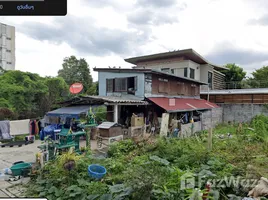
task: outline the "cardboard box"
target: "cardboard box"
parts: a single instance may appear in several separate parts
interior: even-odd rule
[[[136,117],[132,116],[131,119],[131,126],[134,127],[139,126],[143,126],[144,124],[144,118],[142,117]]]

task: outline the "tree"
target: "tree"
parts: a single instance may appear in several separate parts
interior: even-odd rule
[[[251,87],[256,88],[264,88],[268,87],[268,66],[263,66],[262,68],[255,70],[256,71],[252,73],[252,75],[253,77],[249,79],[249,84],[250,82]]]
[[[13,119],[17,118],[22,119],[30,118],[34,118],[42,116],[48,111],[55,107],[56,107],[57,102],[62,101],[66,98],[66,93],[68,96],[68,86],[65,81],[61,78],[41,77],[37,74],[27,72],[15,71],[5,71],[0,77],[0,82],[1,88],[0,93],[0,97],[1,118],[8,118],[13,117]],[[11,112],[7,112],[8,109]],[[9,113],[15,113],[12,115]]]
[[[228,64],[224,66],[230,70],[226,70],[222,72],[225,74],[225,82],[239,82],[243,80],[246,76],[246,72],[240,67],[235,64]]]
[[[59,70],[58,72],[58,76],[63,78],[66,82],[69,85],[74,84],[72,83],[78,82],[82,83],[84,87],[84,92],[87,92],[88,90],[92,85],[92,78],[90,72],[89,66],[85,59],[82,59],[84,58],[78,60],[75,56],[71,56],[64,59],[63,65],[63,69]]]
[[[88,89],[87,94],[90,95],[98,95],[98,82],[94,82],[90,88]]]
[[[240,67],[235,64],[228,64],[224,66],[230,70],[225,70],[221,72],[225,74],[225,81],[227,85],[226,86],[230,89],[234,89],[232,88],[238,89],[242,87],[241,82],[246,76],[246,72]]]
[[[40,102],[39,100],[43,98],[46,94],[48,90],[42,78],[37,74],[33,74],[28,72],[14,71],[8,71],[0,76],[0,83],[1,87],[0,94],[1,98],[4,99],[5,104],[0,105],[7,107],[17,114],[19,118],[29,118],[35,116],[39,108]]]
[[[43,113],[55,108],[57,108],[57,103],[66,100],[69,96],[69,92],[68,90],[69,88],[67,84],[62,77],[46,77],[44,81],[44,82],[48,89],[48,93],[46,94],[44,98],[41,99],[41,103],[40,108],[41,113]]]

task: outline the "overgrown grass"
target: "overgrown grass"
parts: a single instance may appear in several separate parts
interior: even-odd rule
[[[46,197],[49,199],[67,200],[68,199],[176,199],[183,199],[188,198],[192,195],[197,195],[197,191],[193,189],[184,189],[182,184],[186,176],[196,178],[195,174],[202,175],[204,180],[199,188],[202,192],[204,188],[206,180],[210,178],[218,179],[233,176],[239,176],[247,178],[249,173],[255,172],[255,179],[261,176],[268,177],[268,173],[267,169],[268,163],[268,144],[266,138],[268,131],[266,125],[258,126],[267,119],[262,116],[254,119],[250,125],[243,125],[243,132],[237,132],[237,126],[222,125],[214,129],[214,134],[212,146],[212,151],[208,151],[207,146],[207,134],[204,133],[197,137],[184,139],[171,138],[161,138],[153,139],[137,142],[130,140],[126,140],[113,145],[109,149],[108,153],[109,157],[105,159],[99,159],[88,155],[77,160],[75,169],[69,172],[65,171],[59,161],[60,158],[53,162],[48,163],[45,167],[29,186],[27,196],[36,197]],[[228,199],[227,195],[232,194],[240,196],[246,196],[247,191],[240,187],[227,186],[224,188],[216,189],[210,194],[212,199]],[[107,174],[101,181],[97,181],[89,177],[87,170],[88,164],[102,164],[107,170]],[[233,137],[221,139],[215,135],[231,133]],[[248,131],[249,126],[255,129]],[[247,170],[251,164],[251,171]]]

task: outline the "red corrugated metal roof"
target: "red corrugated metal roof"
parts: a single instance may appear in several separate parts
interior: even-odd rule
[[[202,110],[216,108],[220,107],[215,104],[202,99],[176,98],[155,97],[153,97],[151,98],[148,98],[148,99],[162,108],[168,112],[178,112],[183,111]]]

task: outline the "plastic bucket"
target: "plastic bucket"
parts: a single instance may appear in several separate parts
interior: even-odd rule
[[[31,163],[21,163],[14,165],[9,169],[12,171],[12,175],[15,176],[20,176],[25,175],[25,174],[30,172],[31,167]]]
[[[94,164],[90,165],[88,167],[88,172],[89,176],[93,177],[94,178],[99,179],[103,178],[106,173],[106,168],[100,165]]]

